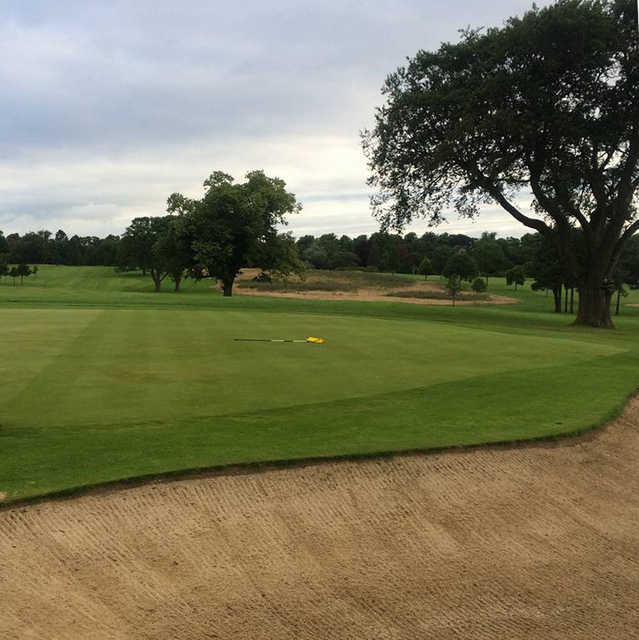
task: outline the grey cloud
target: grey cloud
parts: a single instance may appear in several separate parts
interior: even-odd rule
[[[0,104],[0,223],[13,229],[37,222],[53,228],[58,216],[87,228],[91,223],[120,232],[123,222],[142,211],[161,213],[167,194],[175,190],[197,189],[208,172],[216,168],[231,170],[237,177],[253,167],[276,171],[302,199],[308,198],[307,217],[316,216],[362,194],[361,207],[344,209],[352,219],[342,221],[345,229],[375,227],[366,204],[365,162],[359,148],[358,131],[370,123],[384,77],[420,48],[435,48],[441,40],[455,40],[459,26],[496,24],[530,5],[520,0],[483,5],[461,0],[441,1],[273,2],[121,2],[102,3],[8,0],[0,18],[0,78],[4,96]]]

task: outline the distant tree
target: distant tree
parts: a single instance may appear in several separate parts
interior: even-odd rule
[[[39,270],[39,269],[38,265],[33,265],[32,269],[31,267],[32,274],[36,277]]]
[[[13,281],[13,286],[17,285],[16,284],[16,279],[20,276],[20,272],[18,270],[17,266],[12,266],[8,274],[12,279]]]
[[[412,232],[405,235],[401,241],[400,262],[400,267],[399,269],[401,273],[415,273],[419,272],[419,266],[424,256],[421,249],[421,243],[416,233]]]
[[[117,263],[120,240],[119,236],[115,235],[109,235],[102,239],[98,238],[90,245],[87,260],[88,264],[107,266],[116,265]]]
[[[344,235],[338,239],[334,233],[323,234],[323,235],[316,239],[307,252],[307,258],[315,268],[324,268],[328,269],[345,268],[357,266],[359,262],[357,255],[353,251],[353,242],[348,236]]]
[[[153,246],[157,240],[159,233],[165,230],[165,222],[158,223],[155,217],[144,216],[133,219],[124,234],[120,243],[118,261],[120,268],[141,269],[144,276],[150,268],[153,260]]]
[[[68,264],[68,250],[69,240],[66,233],[60,229],[54,234],[53,247],[53,260],[54,264]]]
[[[268,276],[272,281],[272,276],[283,278],[287,277],[292,274],[303,277],[306,268],[304,263],[298,253],[295,241],[291,234],[278,234],[272,241],[261,245],[260,250],[260,255],[253,259],[259,264],[262,269],[262,274]]]
[[[203,268],[194,270],[196,277],[205,275],[222,280],[224,296],[231,296],[235,279],[241,268],[249,262],[259,267],[259,263],[268,253],[264,246],[278,241],[277,225],[285,223],[285,216],[301,209],[293,194],[286,191],[284,180],[267,177],[262,171],[253,171],[247,174],[245,183],[236,183],[230,175],[216,171],[204,182],[205,194],[201,200],[189,199],[178,193],[172,194],[168,200],[168,211],[184,216],[191,237],[195,261]]]
[[[508,286],[514,284],[516,291],[517,289],[517,285],[525,285],[525,274],[524,269],[522,265],[517,265],[506,271],[506,281]]]
[[[368,258],[368,266],[376,266],[380,272],[398,272],[400,264],[399,245],[402,237],[382,232],[377,232],[372,234],[369,241],[370,245],[370,250]]]
[[[462,289],[462,281],[460,276],[456,274],[452,274],[448,276],[446,283],[446,289],[450,295],[452,300],[452,305],[455,306],[456,297]]]
[[[147,216],[133,219],[124,234],[120,246],[120,253],[119,258],[120,268],[140,268],[145,276],[148,271],[153,281],[156,293],[160,291],[162,281],[169,275],[166,252],[156,251],[156,245],[163,235],[167,233],[170,216],[163,216],[151,217]]]
[[[554,300],[554,309],[556,313],[561,313],[562,289],[565,277],[559,256],[557,244],[553,236],[536,234],[527,234],[530,236],[529,243],[533,247],[533,257],[526,271],[526,275],[530,276],[533,280],[531,287],[534,291],[542,290],[552,291]]]
[[[418,270],[420,274],[424,275],[424,280],[427,280],[428,276],[432,273],[432,264],[428,257],[424,257],[420,263]]]
[[[462,280],[471,281],[478,275],[478,268],[476,263],[472,257],[465,251],[458,251],[451,256],[444,267],[442,274],[447,278],[453,275],[459,276]]]
[[[17,274],[20,278],[20,282],[22,286],[24,277],[28,277],[32,272],[30,266],[26,264],[22,263],[17,266]]]
[[[334,233],[327,233],[329,234],[324,234],[319,237],[316,242],[323,251],[326,258],[326,269],[335,269],[339,264],[339,259],[338,257],[341,251],[340,241]]]
[[[496,233],[490,233],[484,232],[479,239],[474,242],[471,253],[478,266],[479,272],[485,276],[487,284],[489,275],[496,275],[504,270],[507,264],[507,260],[504,254],[502,247],[496,238]]]
[[[161,218],[156,231],[155,240],[152,247],[152,259],[150,270],[156,286],[156,291],[160,290],[162,280],[168,276],[174,283],[174,291],[178,292],[185,274],[195,266],[194,259],[194,253],[191,247],[192,239],[186,228],[184,219],[172,216]]]
[[[431,259],[433,268],[433,273],[442,274],[447,262],[454,253],[454,249],[447,245],[437,241],[433,250],[428,253]]]
[[[297,250],[299,256],[302,256],[307,249],[312,245],[315,239],[313,235],[304,235],[299,238],[296,242],[296,246]]]
[[[329,257],[326,248],[316,239],[314,239],[310,246],[303,250],[301,256],[310,266],[316,269],[329,269]]]
[[[625,274],[620,270],[618,270],[613,280],[615,293],[616,293],[615,314],[617,317],[620,313],[620,307],[621,297],[625,297],[628,296],[628,291],[625,286],[624,278]]]
[[[487,284],[485,279],[480,277],[476,277],[472,282],[471,286],[475,293],[481,293],[487,290]]]
[[[0,253],[0,278],[9,274],[8,258],[8,254],[6,253]]]
[[[622,254],[619,265],[619,269],[623,274],[625,283],[634,288],[639,288],[639,235],[636,235],[628,242]]]
[[[353,243],[352,250],[356,255],[358,259],[359,264],[363,267],[368,266],[368,261],[370,250],[370,243],[366,235],[361,235],[354,238]]]

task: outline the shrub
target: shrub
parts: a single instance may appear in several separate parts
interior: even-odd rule
[[[446,288],[449,293],[451,297],[453,306],[455,306],[455,301],[457,296],[462,289],[462,284],[460,275],[453,274],[448,277],[446,284]]]
[[[481,278],[482,277],[478,277],[473,280],[471,287],[475,293],[481,293],[485,291],[487,287],[485,279]]]

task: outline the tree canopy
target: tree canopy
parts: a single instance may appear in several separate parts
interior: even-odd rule
[[[376,126],[362,137],[372,173],[369,182],[377,191],[371,204],[383,227],[400,229],[418,215],[436,224],[442,221],[450,208],[467,217],[477,216],[482,204],[495,202],[519,222],[543,235],[557,234],[559,256],[579,287],[580,301],[577,322],[611,327],[609,283],[626,242],[639,228],[637,217],[637,192],[639,185],[639,38],[637,32],[637,8],[635,0],[560,0],[545,8],[534,7],[522,17],[510,18],[502,28],[463,31],[458,44],[444,44],[435,52],[419,51],[407,64],[390,75],[383,88],[386,102],[376,113]],[[534,196],[532,206],[525,210],[518,199],[524,191]],[[576,227],[583,237],[582,253],[574,245]]]
[[[247,173],[245,183],[236,183],[233,177],[217,170],[204,181],[205,193],[201,200],[187,198],[176,192],[169,197],[167,211],[182,215],[192,240],[195,262],[202,268],[194,270],[197,275],[206,275],[222,280],[224,296],[232,295],[233,283],[241,268],[250,263],[256,266],[269,268],[277,255],[280,260],[279,269],[283,268],[282,258],[287,255],[288,248],[282,238],[278,238],[276,225],[285,223],[286,214],[297,212],[301,209],[293,193],[287,192],[284,180],[267,177],[261,170]]]
[[[459,276],[462,280],[472,281],[477,276],[479,271],[476,263],[470,255],[464,251],[459,251],[450,257],[442,271],[442,275],[449,279],[452,275]]]

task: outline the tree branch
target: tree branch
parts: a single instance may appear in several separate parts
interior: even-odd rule
[[[623,214],[632,201],[633,193],[636,186],[635,181],[632,180],[639,163],[639,128],[636,128],[630,142],[627,159],[619,181],[618,190],[617,207],[618,209],[617,214]]]
[[[615,245],[614,249],[612,253],[611,264],[615,266],[623,250],[625,244],[639,229],[639,220],[636,221],[626,228],[626,229],[617,241]]]
[[[483,186],[486,190],[500,205],[504,209],[514,218],[523,225],[536,230],[543,235],[550,234],[552,230],[541,220],[528,217],[519,211],[513,204],[508,201],[499,188],[495,185],[489,184],[487,179]]]

